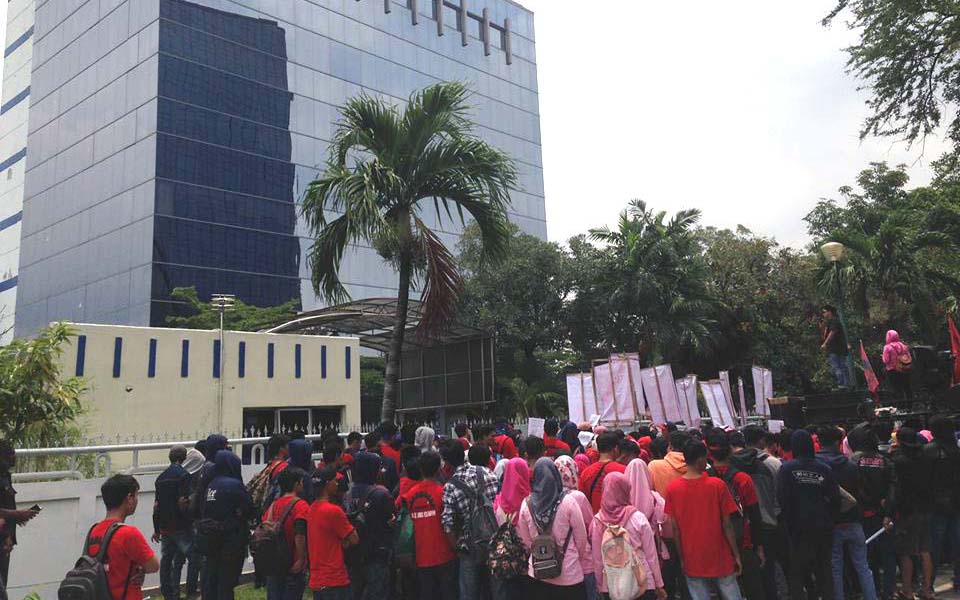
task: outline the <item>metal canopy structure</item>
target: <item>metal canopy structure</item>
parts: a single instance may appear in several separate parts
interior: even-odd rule
[[[299,314],[296,318],[288,322],[263,331],[265,333],[282,333],[308,335],[347,335],[360,338],[360,346],[388,353],[391,338],[396,326],[397,298],[370,298]],[[491,337],[490,332],[456,323],[438,335],[426,337],[416,330],[423,316],[423,304],[417,300],[410,300],[408,306],[407,328],[404,337],[403,352],[433,348],[479,339]]]
[[[397,412],[416,414],[430,413],[434,419],[443,422],[449,409],[452,415],[481,411],[494,402],[494,375],[495,355],[493,335],[489,331],[454,323],[441,333],[426,338],[417,329],[423,314],[422,302],[411,300],[408,309],[408,318],[401,355]],[[346,335],[358,337],[362,347],[388,353],[391,338],[396,326],[397,299],[391,298],[371,298],[300,314],[293,320],[264,331],[268,333],[311,335]]]

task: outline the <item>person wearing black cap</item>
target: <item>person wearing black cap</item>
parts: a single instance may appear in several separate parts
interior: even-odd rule
[[[777,491],[782,520],[786,528],[791,552],[787,577],[791,600],[800,600],[804,598],[804,583],[812,572],[815,579],[813,598],[818,596],[824,600],[834,600],[834,591],[832,567],[833,526],[840,509],[839,487],[830,467],[815,458],[812,435],[805,430],[797,430],[791,437],[791,445],[795,458],[783,464],[777,476]]]
[[[893,532],[894,546],[900,565],[903,597],[913,598],[914,565],[913,558],[919,556],[921,561],[923,584],[922,598],[932,598],[933,563],[930,548],[929,513],[930,509],[929,492],[932,486],[930,472],[922,458],[922,442],[915,429],[903,427],[896,433],[896,447],[893,459],[893,482],[885,507],[884,528]]]

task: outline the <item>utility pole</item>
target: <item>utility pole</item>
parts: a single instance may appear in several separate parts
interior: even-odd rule
[[[225,376],[224,363],[225,348],[224,339],[224,314],[228,311],[233,310],[235,302],[235,295],[229,294],[216,294],[211,296],[210,304],[212,309],[219,313],[219,324],[218,385],[217,417],[218,431],[224,431],[223,416],[223,402],[224,380]]]

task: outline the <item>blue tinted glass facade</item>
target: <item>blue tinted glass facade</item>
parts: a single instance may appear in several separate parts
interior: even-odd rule
[[[297,217],[293,194],[295,174],[290,128],[292,94],[287,85],[286,31],[275,22],[232,14],[180,0],[160,0],[156,174],[151,323],[159,326],[178,308],[167,300],[174,287],[195,286],[201,298],[226,291],[253,305],[269,306],[300,297],[299,267],[300,245],[295,233]]]

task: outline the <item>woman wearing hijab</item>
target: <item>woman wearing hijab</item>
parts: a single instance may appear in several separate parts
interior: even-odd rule
[[[667,596],[663,584],[653,529],[643,512],[631,505],[631,484],[626,474],[610,473],[604,480],[601,508],[598,514],[591,522],[590,528],[594,562],[597,566],[596,571],[598,590],[603,593],[608,593],[602,562],[601,547],[604,533],[608,527],[619,526],[626,530],[629,542],[646,575],[647,592],[641,597],[645,600],[655,597],[661,600],[665,600]]]
[[[558,438],[569,446],[572,453],[575,454],[578,450],[580,443],[578,437],[579,431],[577,426],[575,423],[567,421],[562,426],[558,435]]]
[[[509,518],[515,526],[519,520],[520,508],[531,492],[529,468],[526,459],[515,457],[507,461],[500,461],[506,463],[504,468],[501,489],[494,501],[494,510],[499,524],[503,524]]]
[[[647,519],[654,531],[655,535],[659,536],[660,527],[665,521],[664,513],[665,501],[661,495],[652,489],[647,463],[640,459],[635,459],[628,464],[625,473],[626,478],[630,484],[630,503],[647,517]]]
[[[911,385],[911,379],[912,355],[909,347],[901,341],[898,332],[890,329],[886,334],[886,343],[883,348],[882,357],[886,378],[896,397],[909,399],[912,394]]]
[[[560,576],[552,579],[539,580],[534,578],[533,561],[531,557],[528,570],[530,586],[528,600],[585,600],[586,593],[582,563],[589,558],[589,545],[587,532],[582,513],[576,501],[564,488],[559,470],[552,460],[546,457],[538,459],[534,467],[534,475],[531,496],[521,505],[518,533],[528,550],[532,548],[534,539],[540,534],[550,532],[559,551],[564,553]]]
[[[590,457],[583,453],[579,453],[574,456],[574,460],[577,467],[577,471],[578,475],[586,469],[591,463]]]
[[[426,426],[422,426],[415,430],[415,446],[420,449],[421,453],[434,450],[433,446],[435,438],[435,431],[431,428]]]
[[[503,481],[505,470],[507,465],[511,459],[507,459],[501,458],[496,464],[493,472],[498,481],[502,490],[503,485]]]
[[[560,456],[554,460],[561,477],[562,484],[568,496],[573,497],[581,511],[588,532],[593,513],[590,503],[585,494],[579,490],[579,468],[574,459],[568,456]],[[594,574],[595,570],[591,551],[584,559],[581,564],[584,574],[584,579],[588,600],[595,600],[597,596],[596,580]]]

